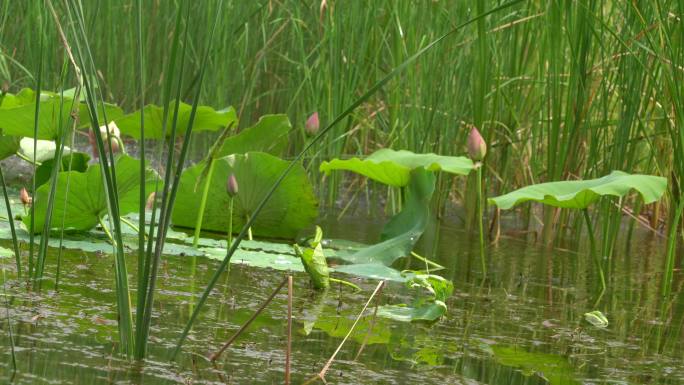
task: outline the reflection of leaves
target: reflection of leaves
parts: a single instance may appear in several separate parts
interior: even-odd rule
[[[599,179],[550,182],[527,186],[504,195],[489,199],[489,202],[503,209],[508,209],[520,203],[528,201],[534,201],[555,207],[581,209],[586,208],[602,196],[623,196],[627,194],[633,189],[640,193],[645,203],[651,203],[660,198],[666,189],[667,180],[662,177],[647,175],[631,175],[621,171],[614,171],[610,174]]]
[[[452,282],[436,275],[426,274],[416,274],[407,281],[406,285],[410,288],[423,291],[427,293],[427,297],[423,294],[419,294],[411,306],[405,304],[397,305],[385,305],[380,307],[377,315],[403,322],[410,322],[423,321],[432,322],[437,320],[447,313],[447,307],[445,302],[451,295],[453,291],[453,286]]]
[[[568,363],[567,359],[559,355],[529,352],[517,347],[500,346],[494,345],[491,349],[495,359],[499,364],[519,368],[526,376],[537,374],[543,377],[552,385],[570,385],[578,383],[574,379],[573,367]]]

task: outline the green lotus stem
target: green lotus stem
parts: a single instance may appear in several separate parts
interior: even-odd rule
[[[355,289],[355,291],[361,291],[361,288],[351,282],[343,280],[330,277],[329,276],[329,281],[334,282],[335,282],[351,287]]]
[[[584,218],[586,223],[590,241],[590,251],[594,259],[599,272],[602,289],[597,301],[601,298],[606,288],[605,278],[602,265],[599,257],[596,250],[596,242],[594,236],[593,226],[592,226],[590,217],[587,208],[582,209]]]
[[[122,222],[131,228],[137,234],[139,234],[140,231],[138,227],[133,223],[124,217],[120,217],[121,222]],[[145,233],[145,237],[147,238],[147,233]]]
[[[440,270],[445,269],[445,267],[418,254],[412,251],[411,256],[425,263],[427,268],[427,265],[433,266],[436,270]]]
[[[479,237],[480,256],[483,274],[487,275],[487,270],[484,237],[483,222],[483,212],[484,210],[482,192],[482,169],[483,167],[481,163],[477,170],[477,209]]]
[[[227,246],[229,249],[232,243],[233,227],[233,202],[234,200],[231,196],[229,204],[229,216],[228,220],[229,222],[228,227],[227,242]]]
[[[253,240],[252,231],[251,226],[249,226],[247,232],[248,240],[251,241]],[[250,219],[249,215],[246,215],[246,223],[249,223]]]
[[[210,184],[212,177],[214,169],[215,162],[213,158],[209,158],[209,168],[204,182],[202,194],[200,202],[199,210],[195,227],[193,242],[193,247],[197,248],[199,240],[203,219],[204,214],[206,206]]]
[[[98,220],[99,224],[105,233],[108,237],[111,243],[114,244],[115,242],[112,235],[110,231],[102,219],[102,217],[98,217]]]

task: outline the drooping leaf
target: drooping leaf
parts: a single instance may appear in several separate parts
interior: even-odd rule
[[[10,98],[6,95],[3,101],[3,106],[0,110],[0,127],[5,135],[19,136],[32,138],[34,134],[35,94],[33,90],[23,90],[18,95]],[[62,96],[51,92],[41,92],[37,139],[53,140],[59,137],[60,129],[70,129],[73,124],[73,118],[71,112],[74,106],[74,101],[72,97]],[[104,123],[104,113],[109,121],[123,115],[120,108],[111,104],[98,105],[99,119],[103,120],[100,124]],[[89,127],[90,121],[87,106],[83,103],[78,103],[78,112],[79,118],[78,127]]]
[[[211,181],[201,229],[224,233],[228,230],[228,215],[230,198],[226,192],[226,182],[231,173],[235,175],[239,186],[239,192],[234,199],[233,222],[233,229],[240,229],[268,191],[270,187],[288,165],[288,162],[266,153],[253,152],[245,154],[237,154],[217,159]],[[297,165],[284,180],[256,219],[252,229],[254,234],[265,237],[294,238],[300,230],[311,225],[317,215],[317,203],[305,170],[301,165]],[[173,225],[194,228],[200,204],[200,193],[195,190],[196,182],[203,168],[203,163],[199,163],[183,172],[177,198],[172,217]]]
[[[401,212],[391,218],[383,230],[381,242],[361,249],[354,249],[340,250],[335,253],[335,257],[353,264],[372,264],[377,263],[389,266],[399,258],[408,256],[424,231],[430,216],[430,202],[435,186],[435,174],[420,167],[411,172],[411,181],[407,190],[407,197]]]
[[[301,260],[305,270],[308,274],[316,289],[324,289],[329,287],[330,283],[328,265],[323,251],[322,242],[323,234],[320,227],[316,225],[316,230],[314,239],[310,241],[308,247],[301,247],[296,244],[293,246],[296,254]]]
[[[71,163],[71,171],[84,172],[87,170],[90,157],[87,153],[75,152],[64,156],[63,156],[61,161],[62,165],[60,171],[64,171],[68,170]],[[36,168],[35,177],[37,187],[38,187],[49,181],[51,176],[52,170],[54,166],[54,159],[50,158],[42,162],[42,164]]]
[[[35,161],[39,164],[47,160],[54,158],[57,149],[55,141],[50,140],[36,140],[35,143],[36,150],[35,155]],[[34,139],[27,137],[20,140],[19,148],[19,152],[23,157],[33,163],[34,155]],[[67,155],[71,152],[71,148],[64,146],[63,155]]]
[[[366,264],[358,264],[340,265],[336,266],[332,269],[333,271],[347,274],[355,276],[377,280],[383,280],[400,282],[404,282],[408,279],[397,270],[379,263],[368,263]]]
[[[208,106],[198,106],[193,125],[193,132],[204,131],[215,131],[227,126],[232,122],[237,122],[237,116],[235,111],[231,106],[218,111]],[[162,138],[163,129],[164,107],[153,105],[148,105],[144,107],[145,137],[151,139],[158,139]],[[140,139],[140,110],[135,112],[115,120],[122,134]],[[192,106],[181,102],[179,106],[177,125],[177,134],[182,134],[186,131],[190,117]],[[169,108],[166,135],[171,135],[171,126],[174,114],[174,108]],[[172,102],[172,107],[176,105]]]
[[[81,230],[88,230],[98,225],[98,219],[104,217],[108,210],[108,206],[100,166],[96,164],[91,166],[83,173],[76,171],[60,172],[57,179],[57,186],[53,209],[51,229],[60,228],[64,219],[64,229]],[[136,211],[139,207],[140,171],[138,160],[122,154],[117,157],[115,165],[119,200],[119,210],[121,215]],[[50,184],[45,184],[37,189],[34,199],[35,221],[34,233],[42,232],[46,214]],[[154,171],[148,170],[146,174],[146,187],[148,191],[153,190],[158,176]],[[22,218],[24,224],[28,227],[30,223],[30,214]],[[68,200],[64,203],[67,196],[67,178],[68,180]]]
[[[286,147],[288,142],[288,134],[292,127],[287,115],[281,114],[276,115],[263,115],[256,124],[243,130],[237,134],[226,139],[219,152],[217,157],[222,157],[234,154],[241,154],[249,152],[263,152],[278,156],[282,154]]]
[[[334,159],[329,162],[323,162],[320,167],[321,171],[329,173],[333,170],[345,170],[354,172],[388,185],[401,187],[409,184],[411,171],[415,169],[422,169],[432,171],[442,171],[454,174],[465,175],[469,174],[474,168],[473,162],[469,159],[464,157],[442,156],[431,153],[425,154],[418,154],[404,150],[380,149],[364,159],[354,158],[346,160]]]
[[[602,196],[612,196],[621,197],[627,194],[632,190],[636,190],[642,197],[645,203],[651,203],[659,199],[663,194],[667,186],[666,178],[648,175],[636,174],[632,175],[621,171],[614,171],[608,175],[597,179],[569,181],[549,182],[527,186],[504,195],[488,199],[489,202],[503,209],[508,209],[518,204],[528,201],[534,201],[556,207],[565,208],[584,209],[596,201]]]

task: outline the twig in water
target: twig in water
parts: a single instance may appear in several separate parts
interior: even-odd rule
[[[353,331],[366,310],[370,303],[373,299],[380,291],[384,286],[385,282],[384,280],[379,282],[374,291],[371,295],[361,311],[358,315],[349,331],[346,335],[333,354],[323,367],[320,372],[305,382],[304,385],[307,385],[319,379],[325,383],[325,375],[329,369],[336,356]]]
[[[274,291],[260,307],[242,327],[222,346],[220,350],[212,354],[208,359],[213,362],[239,337],[256,318],[267,306],[274,298],[282,288],[288,281],[287,276],[278,286]]]
[[[372,333],[377,317],[377,312],[379,307],[381,296],[381,289],[376,298],[374,310],[373,315],[370,322],[368,331],[364,339],[362,344],[354,358],[354,361],[358,360],[359,357],[367,344],[370,337]]]

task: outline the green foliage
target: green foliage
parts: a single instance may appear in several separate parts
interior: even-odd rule
[[[313,239],[309,241],[309,247],[301,247],[297,244],[293,245],[296,254],[301,260],[305,270],[308,274],[316,289],[325,289],[329,287],[330,283],[328,265],[323,251],[322,242],[323,234],[320,227],[316,225],[316,231]]]
[[[57,187],[52,216],[51,228],[55,229],[63,227],[67,229],[80,231],[92,229],[108,213],[108,206],[106,193],[99,165],[92,165],[84,172],[73,171],[59,172],[57,180]],[[125,155],[119,155],[116,160],[116,171],[119,213],[123,215],[137,211],[139,206],[140,174],[138,166],[140,161]],[[34,234],[42,232],[46,214],[50,182],[37,189],[32,208],[35,212]],[[146,189],[153,190],[158,176],[154,171],[149,170],[146,174]],[[22,217],[25,226],[30,226],[31,214]]]
[[[354,158],[345,160],[339,159],[334,159],[329,162],[323,162],[320,167],[321,171],[328,173],[334,170],[345,170],[357,173],[379,182],[393,186],[401,187],[409,184],[412,170],[421,169],[432,171],[442,171],[459,175],[467,175],[474,168],[473,163],[470,159],[464,157],[442,156],[434,154],[417,154],[404,150],[380,149],[364,159]]]
[[[601,311],[595,310],[596,311],[589,312],[584,314],[584,319],[589,323],[594,326],[598,328],[605,328],[608,326],[609,322],[607,318]]]
[[[237,121],[237,116],[235,111],[231,106],[218,111],[208,106],[199,106],[194,119],[193,132],[202,131],[215,131],[227,126],[232,123]],[[145,135],[146,139],[157,139],[162,138],[164,118],[164,108],[156,105],[148,105],[144,107],[144,119]],[[121,132],[123,134],[139,139],[140,137],[140,110],[117,119],[115,121]],[[185,133],[188,127],[192,106],[185,103],[181,102],[178,109],[177,130],[177,134],[181,135]],[[166,136],[168,137],[171,133],[171,124],[174,114],[174,108],[170,108],[167,117],[167,123]],[[175,102],[171,102],[171,107],[175,106]]]
[[[34,137],[35,93],[29,89],[24,89],[15,97],[6,96],[0,109],[0,127],[5,135],[28,137]],[[38,132],[37,139],[52,140],[58,139],[60,135],[60,127],[64,129],[73,126],[73,119],[71,113],[75,103],[72,97],[62,97],[56,93],[41,91],[40,108],[38,119]],[[101,120],[105,115],[110,122],[124,114],[119,107],[110,104],[98,105],[98,111]],[[86,104],[78,102],[78,127],[89,127],[90,120]]]
[[[282,154],[287,147],[288,143],[288,134],[292,127],[287,115],[281,114],[275,115],[265,115],[261,117],[255,125],[244,129],[237,134],[227,138],[215,157],[221,157],[233,154],[242,154],[248,152],[263,152],[278,156]]]
[[[4,159],[13,155],[19,150],[20,137],[4,135],[0,134],[0,160]]]
[[[267,153],[251,152],[246,154],[236,154],[216,160],[210,185],[202,225],[202,229],[224,233],[228,228],[228,215],[230,198],[226,192],[226,182],[230,174],[234,174],[239,184],[239,194],[234,198],[233,219],[233,228],[241,228],[273,184],[290,163]],[[257,218],[252,228],[254,234],[265,237],[294,238],[300,230],[311,225],[317,215],[317,203],[313,193],[313,189],[302,166],[298,164],[286,178]],[[199,163],[183,172],[172,217],[173,225],[184,227],[194,227],[200,204],[200,194],[196,190],[197,182],[205,163]]]
[[[85,172],[88,168],[88,164],[90,157],[88,154],[79,152],[75,152],[63,156],[61,160],[61,166],[60,171],[64,171],[69,170],[79,172]],[[43,161],[41,165],[36,168],[35,175],[36,188],[46,183],[50,180],[52,170],[54,166],[54,159],[51,158]]]
[[[603,196],[614,196],[621,197],[627,194],[633,189],[640,193],[645,203],[652,203],[661,197],[665,191],[667,183],[666,179],[662,177],[636,174],[632,175],[619,171],[614,171],[610,174],[599,179],[586,180],[551,182],[527,186],[504,195],[487,200],[503,209],[508,209],[520,203],[528,201],[536,201],[547,205],[564,208],[582,209],[586,208]]]

